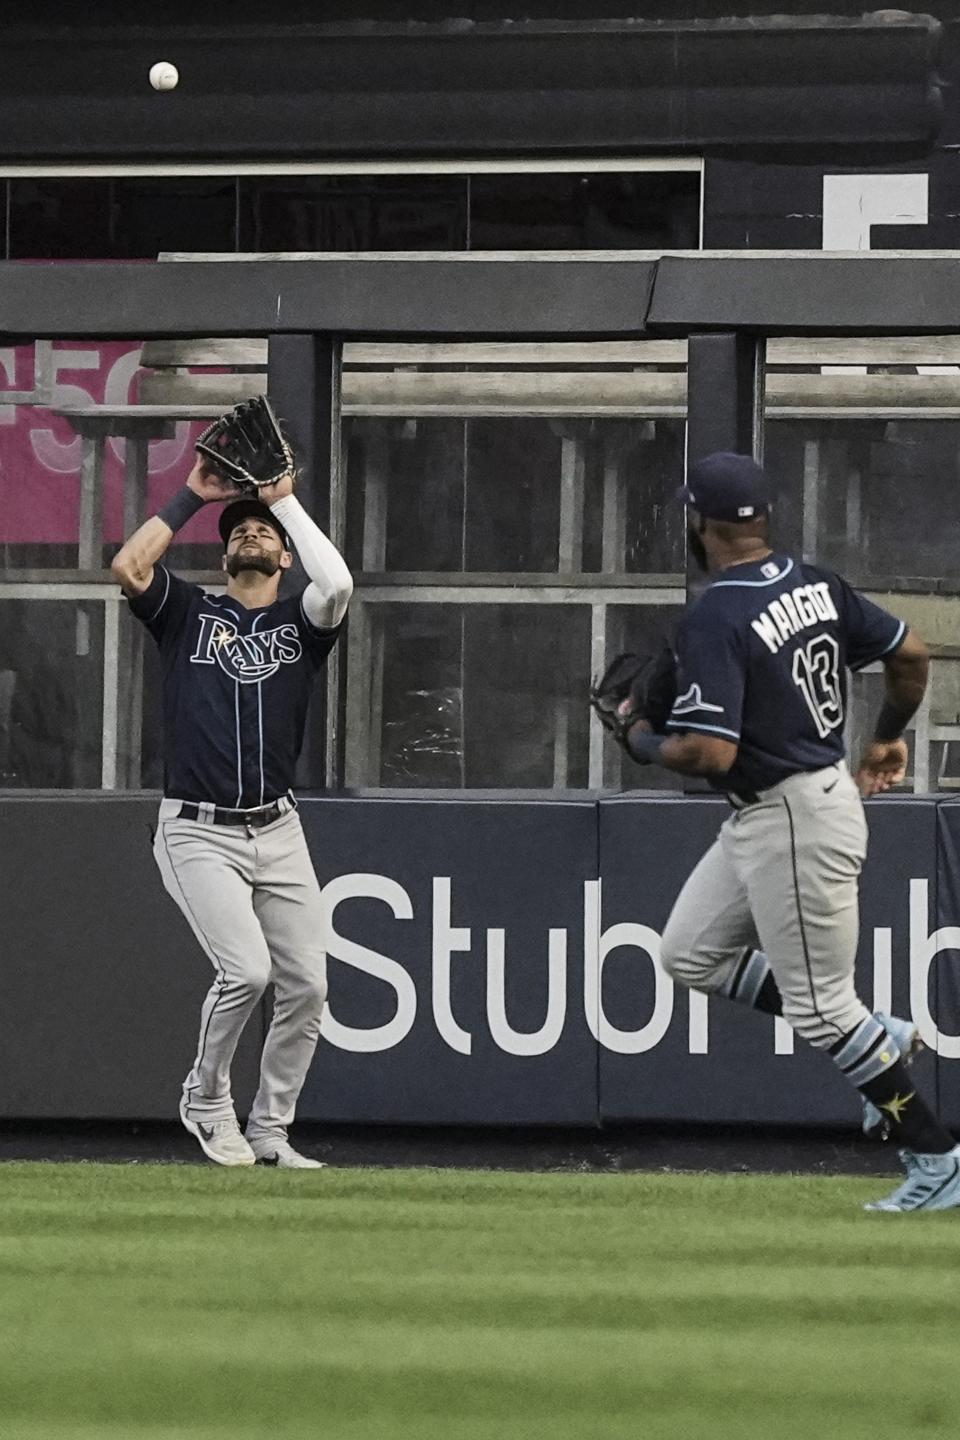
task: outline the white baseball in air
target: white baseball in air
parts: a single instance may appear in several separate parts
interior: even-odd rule
[[[179,81],[179,72],[175,65],[166,61],[159,61],[152,65],[149,71],[149,83],[155,91],[166,91],[174,89]]]

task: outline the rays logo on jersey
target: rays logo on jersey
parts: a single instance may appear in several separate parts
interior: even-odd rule
[[[301,657],[302,648],[295,624],[287,623],[270,630],[241,635],[232,623],[221,616],[200,613],[200,633],[196,647],[189,660],[197,664],[217,664],[231,678],[241,683],[258,683],[276,673],[282,663],[294,663]]]

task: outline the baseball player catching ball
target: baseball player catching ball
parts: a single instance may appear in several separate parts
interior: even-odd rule
[[[662,963],[679,983],[784,1017],[809,1044],[824,1051],[865,1100],[865,1129],[884,1129],[898,1143],[907,1178],[890,1196],[867,1205],[868,1210],[910,1212],[960,1207],[960,1149],[917,1092],[906,1065],[917,1034],[911,1021],[869,1012],[853,988],[858,935],[858,881],[868,842],[862,796],[883,792],[904,778],[908,751],[901,734],[925,694],[928,664],[926,648],[906,627],[830,571],[775,552],[768,542],[769,496],[765,474],[750,457],[720,452],[691,465],[685,491],[689,540],[700,567],[716,576],[688,611],[677,633],[677,695],[663,734],[656,734],[642,718],[629,726],[623,739],[635,760],[706,778],[729,796],[734,811],[683,887],[663,934]],[[844,760],[847,672],[876,661],[884,666],[886,697],[854,781]]]
[[[180,1116],[209,1159],[226,1166],[265,1164],[289,1168],[319,1168],[321,1163],[297,1153],[286,1134],[318,1039],[326,985],[320,893],[291,791],[312,683],[338,638],[352,589],[352,578],[341,556],[296,500],[292,472],[244,499],[199,457],[182,491],[128,539],[113,562],[112,573],[160,649],[164,678],[164,792],[153,851],[165,885],[217,973],[202,1008],[198,1053],[183,1087]],[[212,595],[178,578],[160,563],[175,534],[203,504],[229,501],[219,518],[227,593]],[[241,1032],[270,982],[274,985],[274,1015],[263,1048],[259,1086],[243,1135],[233,1109],[230,1068]],[[310,581],[306,588],[278,600],[280,578],[293,562],[293,544]]]

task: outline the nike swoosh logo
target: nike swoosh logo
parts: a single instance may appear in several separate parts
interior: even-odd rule
[[[826,794],[831,792],[835,788],[839,781],[839,777],[837,777],[830,785],[824,788],[823,793]]]
[[[201,1136],[208,1141],[212,1139],[213,1133],[213,1127],[206,1127],[198,1122],[197,1128]]]

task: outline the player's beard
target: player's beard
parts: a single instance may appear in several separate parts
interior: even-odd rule
[[[279,557],[274,556],[264,551],[244,551],[240,549],[227,557],[226,567],[228,575],[233,578],[243,571],[256,571],[270,578],[276,574],[280,567]]]
[[[698,569],[704,574],[708,573],[709,565],[706,549],[700,533],[691,523],[687,525],[687,539],[689,552],[693,557]]]

